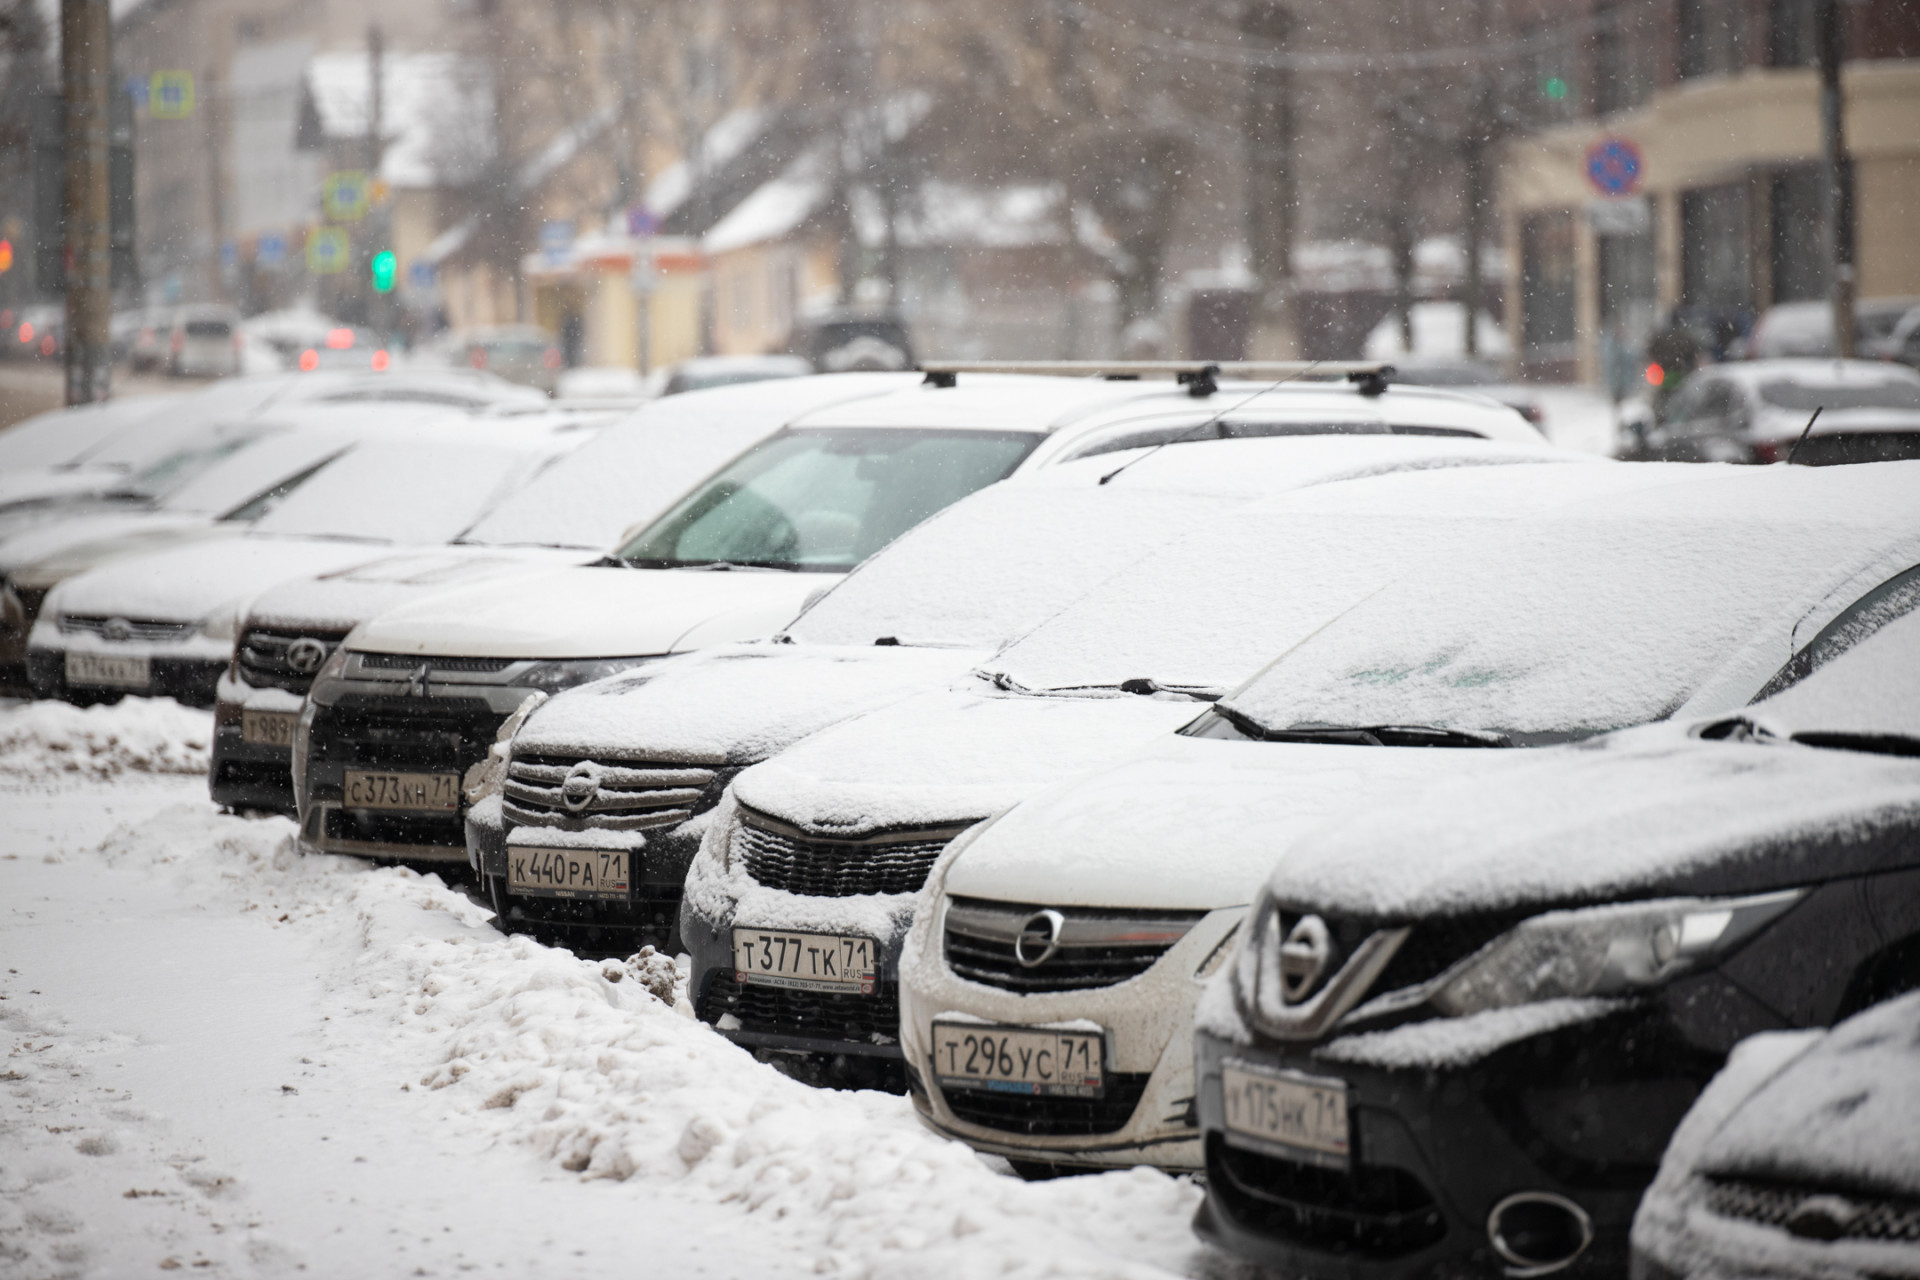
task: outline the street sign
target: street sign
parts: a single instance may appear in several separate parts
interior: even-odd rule
[[[1639,148],[1630,140],[1618,136],[1602,139],[1587,150],[1585,159],[1588,179],[1595,189],[1605,196],[1630,196],[1639,188],[1644,171],[1644,161]]]
[[[281,233],[270,232],[258,236],[255,248],[255,260],[258,265],[270,267],[277,266],[285,260],[287,245],[285,237]]]
[[[190,71],[180,70],[155,71],[151,76],[148,96],[149,114],[153,119],[185,119],[193,114],[195,103],[194,77]]]
[[[638,238],[655,235],[659,231],[660,219],[643,205],[636,204],[628,208],[626,217],[628,235]]]
[[[1589,225],[1596,235],[1611,235],[1628,236],[1645,234],[1652,228],[1651,203],[1645,195],[1590,200],[1585,208]]]
[[[306,256],[308,270],[316,275],[338,273],[346,268],[350,254],[348,235],[344,229],[336,227],[321,227],[313,230],[307,239]]]
[[[370,185],[368,175],[362,171],[340,171],[327,175],[323,182],[323,206],[327,217],[338,222],[356,221],[366,214],[370,200]]]
[[[435,282],[436,271],[432,263],[424,261],[414,261],[408,268],[407,275],[410,285],[416,289],[424,290],[432,288]]]

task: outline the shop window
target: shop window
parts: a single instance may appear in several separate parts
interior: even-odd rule
[[[1637,8],[1624,3],[1609,3],[1596,10],[1593,52],[1593,103],[1596,114],[1603,115],[1637,106],[1646,100],[1651,88],[1651,80],[1646,63],[1647,44],[1637,23]]]
[[[1740,309],[1751,307],[1752,297],[1747,185],[1740,182],[1687,191],[1681,197],[1682,301],[1693,306]]]
[[[1810,67],[1817,64],[1817,51],[1814,0],[1769,0],[1768,64],[1774,67]]]
[[[1536,349],[1572,343],[1576,335],[1575,290],[1574,215],[1566,210],[1527,216],[1522,226],[1522,333],[1525,346]]]
[[[1770,260],[1774,303],[1825,298],[1828,293],[1828,265],[1825,241],[1825,212],[1820,169],[1816,166],[1801,166],[1774,174],[1770,183]]]
[[[1745,9],[1737,0],[1676,0],[1678,75],[1684,79],[1731,72],[1744,66]]]

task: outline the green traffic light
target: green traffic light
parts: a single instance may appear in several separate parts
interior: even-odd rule
[[[391,291],[395,285],[397,269],[397,258],[391,250],[378,252],[371,260],[371,271],[373,286],[376,291],[383,293]]]
[[[1560,101],[1566,99],[1570,92],[1570,86],[1566,80],[1558,76],[1553,76],[1542,82],[1542,92],[1549,100]]]

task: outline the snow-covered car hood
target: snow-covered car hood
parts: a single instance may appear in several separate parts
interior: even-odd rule
[[[945,870],[945,889],[962,896],[1066,906],[1208,910],[1249,903],[1280,858],[1301,835],[1360,801],[1379,803],[1438,776],[1477,767],[1497,751],[1383,748],[1218,740],[1167,734],[1108,767],[1033,795],[979,834]]]
[[[1875,1006],[1837,1026],[1760,1083],[1700,1146],[1695,1166],[1698,1172],[1763,1179],[1837,1193],[1878,1191],[1904,1197],[1920,1196],[1920,992]]]
[[[491,581],[447,590],[396,607],[365,622],[351,641],[357,651],[401,654],[558,659],[631,656],[664,653],[771,633],[794,617],[812,593],[838,581],[837,575],[754,571],[654,570],[606,567],[569,567],[516,578],[510,586]]]
[[[1280,901],[1319,910],[1403,919],[1649,894],[1756,892],[1920,862],[1920,760],[1782,743],[1700,741],[1680,726],[1660,723],[1576,745],[1529,750],[1472,752],[1478,767],[1408,795],[1395,805],[1357,811],[1301,842],[1272,877]]]
[[[342,631],[415,598],[480,581],[494,581],[518,573],[537,573],[553,567],[577,564],[592,554],[573,550],[536,548],[514,549],[450,546],[397,554],[278,584],[252,600],[246,621],[255,625]]]
[[[945,690],[918,696],[825,731],[742,773],[732,786],[742,805],[789,823],[855,834],[890,828],[951,825],[997,814],[1043,785],[1088,770],[1191,719],[1199,708],[1194,702],[1130,695],[1078,698],[985,695],[971,691]]]
[[[17,504],[50,502],[84,497],[106,492],[127,482],[127,471],[106,467],[84,467],[69,469],[44,469],[25,471],[0,477],[0,510]]]
[[[744,643],[719,646],[563,692],[540,706],[514,737],[515,750],[589,755],[596,759],[680,760],[709,764],[755,763],[816,731],[960,677],[986,654],[978,650],[925,648]]]
[[[105,517],[89,518],[90,529],[83,529],[79,521],[63,521],[43,529],[35,529],[8,540],[0,552],[0,569],[18,586],[46,590],[65,579],[123,557],[149,553],[184,544],[243,536],[246,526],[222,524],[201,517],[156,512],[128,513],[110,523]],[[24,552],[18,564],[9,562],[16,546]],[[35,551],[44,552],[29,559],[25,555]],[[136,514],[146,514],[147,520],[135,520]]]
[[[125,557],[64,580],[49,596],[42,614],[42,624],[58,612],[175,621],[198,621],[222,606],[231,606],[287,578],[321,572],[381,554],[384,548],[350,541],[275,537],[235,537],[186,545],[149,554]]]
[[[145,507],[119,505],[106,507],[89,507],[0,536],[0,572],[12,572],[87,544],[110,539],[163,535],[179,528],[203,529],[212,522],[204,515],[158,510]]]

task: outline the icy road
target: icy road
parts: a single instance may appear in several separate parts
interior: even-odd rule
[[[221,816],[205,799],[206,715],[135,699],[114,708],[0,704],[0,1276],[204,1275],[441,1276],[1153,1276],[1231,1271],[1196,1246],[1187,1226],[1200,1194],[1191,1185],[1145,1170],[1025,1185],[922,1129],[900,1097],[813,1091],[755,1062],[661,999],[671,967],[592,962],[493,931],[490,913],[432,876],[295,852],[289,822]]]

